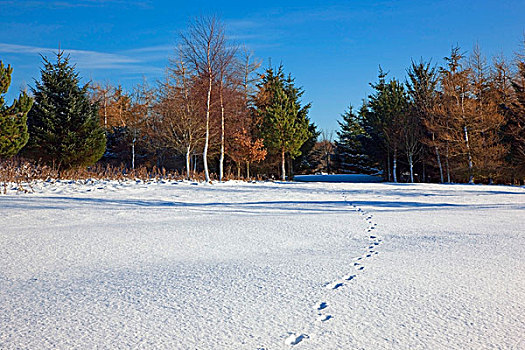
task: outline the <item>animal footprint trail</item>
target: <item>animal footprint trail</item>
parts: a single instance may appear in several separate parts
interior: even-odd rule
[[[325,284],[325,288],[334,292],[340,289],[356,278],[358,274],[362,272],[365,268],[362,262],[365,262],[374,255],[378,255],[378,251],[376,250],[382,241],[376,234],[372,234],[376,229],[377,224],[373,222],[373,215],[365,211],[357,205],[347,201],[346,195],[342,194],[344,199],[366,222],[368,224],[365,230],[368,235],[369,241],[363,255],[353,258],[354,262],[351,266],[355,269],[355,273],[348,273],[341,278],[332,282]],[[315,320],[311,325],[316,325],[320,326],[334,317],[330,314],[325,312],[330,310],[328,303],[324,301],[320,301],[314,305],[316,316]],[[288,336],[285,340],[285,345],[293,346],[298,344],[309,337],[306,333],[295,333],[289,332]]]

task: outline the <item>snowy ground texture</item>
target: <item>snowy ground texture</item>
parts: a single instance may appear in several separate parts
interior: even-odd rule
[[[10,190],[0,198],[0,349],[92,348],[251,349],[525,349],[525,189],[505,186],[303,183],[252,183],[196,184],[185,182],[143,184],[99,181],[85,184],[75,182],[41,183],[31,195]]]

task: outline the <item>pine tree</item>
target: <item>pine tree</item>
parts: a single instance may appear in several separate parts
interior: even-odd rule
[[[293,159],[301,154],[300,149],[309,136],[307,115],[310,105],[301,106],[299,100],[303,92],[302,90],[295,87],[293,80],[290,76],[285,80],[282,65],[275,76],[271,67],[267,70],[262,82],[259,86],[258,101],[264,101],[264,104],[258,106],[258,112],[262,119],[262,134],[266,148],[280,155],[281,159],[281,178],[284,182],[286,178],[286,154]]]
[[[22,92],[17,100],[15,100],[11,106],[6,106],[5,101],[2,95],[6,93],[11,83],[12,68],[9,64],[6,68],[0,60],[0,157],[9,157],[17,154],[20,150],[27,142],[29,136],[27,126],[27,114],[31,108],[33,101],[25,92]]]
[[[367,102],[364,100],[358,112],[358,117],[361,128],[364,130],[364,136],[360,140],[364,151],[370,162],[371,171],[377,173],[379,169],[387,170],[389,172],[383,177],[386,179],[390,179],[390,171],[388,151],[387,151],[381,131],[376,126],[374,122],[374,117]]]
[[[440,183],[444,182],[443,168],[441,160],[441,152],[440,148],[442,145],[438,136],[439,128],[436,127],[435,119],[436,119],[435,111],[438,94],[437,89],[437,77],[436,68],[431,66],[431,62],[423,62],[422,60],[418,63],[412,62],[411,67],[407,70],[408,78],[406,83],[409,96],[411,101],[413,116],[417,118],[416,123],[420,128],[422,144],[426,146],[428,155],[434,153],[440,177]]]
[[[342,115],[343,121],[338,121],[340,129],[337,133],[338,139],[335,143],[335,157],[338,170],[343,173],[370,173],[370,159],[364,152],[362,141],[366,136],[365,131],[361,125],[359,118],[354,112],[351,105],[346,112]]]
[[[104,131],[98,124],[97,108],[89,100],[87,84],[79,88],[79,77],[74,68],[69,62],[69,56],[64,56],[64,51],[58,51],[57,56],[57,63],[52,63],[43,57],[43,69],[41,69],[41,81],[36,81],[36,87],[32,90],[35,97],[35,102],[28,115],[28,119],[30,138],[25,150],[27,155],[35,159],[40,159],[48,163],[53,163],[60,168],[67,168],[92,165],[103,156],[106,146],[106,139]]]
[[[297,172],[303,172],[311,170],[314,166],[313,161],[314,153],[314,148],[321,133],[321,132],[317,130],[317,126],[314,122],[310,122],[308,117],[308,124],[309,122],[308,130],[309,136],[307,140],[303,144],[299,150],[301,154],[294,159],[293,160],[293,170]]]
[[[392,153],[393,165],[392,171],[393,177],[393,181],[397,183],[397,163],[403,144],[404,123],[409,109],[408,97],[404,88],[404,85],[395,79],[391,80],[387,83],[385,81],[386,74],[380,69],[379,76],[379,82],[371,86],[377,91],[369,97],[369,110],[367,114],[368,122],[377,138],[382,144],[387,153],[387,160],[388,178],[390,178],[390,156]]]

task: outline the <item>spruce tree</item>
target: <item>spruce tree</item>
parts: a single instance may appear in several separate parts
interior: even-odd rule
[[[361,125],[359,118],[354,112],[351,105],[346,112],[342,115],[343,121],[338,121],[340,129],[337,133],[338,139],[335,143],[335,157],[338,170],[344,173],[371,173],[370,160],[363,148],[363,141],[366,136],[365,131]]]
[[[393,181],[397,183],[397,163],[403,144],[403,128],[406,115],[409,110],[409,103],[407,95],[403,84],[394,78],[387,83],[385,79],[386,75],[380,68],[379,76],[379,82],[371,85],[376,91],[370,97],[367,105],[366,124],[369,129],[368,133],[382,145],[387,157],[382,162],[386,162],[387,178],[390,182],[390,156],[392,155],[392,166]]]
[[[308,117],[307,119],[309,124],[308,127],[309,136],[307,140],[303,144],[299,150],[301,154],[293,160],[293,167],[295,172],[303,172],[311,170],[314,166],[313,161],[313,151],[321,132],[317,130],[317,127],[315,123],[310,121]]]
[[[418,63],[412,61],[411,67],[407,70],[408,78],[406,84],[412,107],[412,112],[417,119],[417,124],[421,129],[421,142],[426,148],[426,153],[435,155],[436,163],[440,177],[440,183],[444,182],[443,166],[441,160],[441,152],[444,145],[440,138],[436,112],[438,95],[437,87],[438,83],[436,68],[431,66],[431,62],[425,62],[422,60]]]
[[[5,105],[5,101],[2,95],[6,94],[11,82],[12,67],[9,64],[6,68],[0,60],[0,158],[13,156],[17,154],[21,148],[25,146],[29,137],[27,125],[27,114],[31,108],[33,101],[25,92],[22,92],[17,100],[10,106]]]
[[[92,165],[103,156],[106,146],[106,137],[103,129],[99,126],[96,106],[90,102],[88,95],[88,85],[79,86],[79,77],[74,68],[69,62],[69,56],[64,56],[64,51],[58,51],[56,64],[43,57],[43,69],[41,69],[41,81],[36,81],[36,87],[32,90],[35,98],[35,102],[28,115],[30,139],[26,148],[26,154],[35,159],[40,159],[47,163],[53,163],[60,168],[68,168]]]
[[[281,161],[281,178],[284,182],[286,178],[286,172],[285,167],[287,154],[293,159],[301,154],[300,149],[303,144],[308,140],[309,134],[309,123],[307,115],[310,105],[301,106],[299,99],[304,92],[300,89],[295,87],[293,79],[290,76],[285,80],[282,65],[276,75],[271,68],[267,70],[259,86],[257,111],[262,120],[261,128],[265,146],[272,152],[280,155]]]

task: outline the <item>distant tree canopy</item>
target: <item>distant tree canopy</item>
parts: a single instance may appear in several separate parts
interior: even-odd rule
[[[188,179],[202,178],[206,181],[233,178],[292,179],[295,173],[329,172],[382,174],[386,181],[517,183],[525,183],[525,44],[510,64],[501,56],[488,61],[477,46],[468,55],[455,46],[439,65],[426,60],[412,61],[403,80],[392,77],[380,67],[377,80],[370,84],[372,90],[358,109],[349,108],[342,114],[335,140],[332,132],[320,130],[309,118],[310,103],[301,102],[304,90],[296,85],[295,79],[280,66],[259,71],[260,64],[246,48],[230,40],[225,23],[215,16],[201,16],[192,20],[178,38],[174,56],[169,58],[164,77],[150,86],[146,80],[127,89],[109,82],[80,85],[80,79],[69,59],[63,52],[58,52],[55,63],[43,58],[41,77],[32,90],[34,101],[24,92],[8,107],[3,98],[10,84],[12,69],[0,63],[0,157],[9,157],[19,153],[63,169],[88,166],[96,162],[132,169],[139,167],[160,170],[175,170]]]
[[[10,157],[16,155],[20,150],[27,143],[29,136],[27,128],[27,114],[32,106],[33,100],[24,92],[21,93],[18,99],[14,100],[11,106],[7,106],[3,97],[7,92],[11,83],[12,68],[9,64],[6,68],[1,60],[0,62],[0,158],[5,157]]]
[[[88,94],[88,85],[79,86],[79,78],[73,67],[69,63],[69,58],[60,50],[56,56],[56,64],[43,57],[44,66],[41,70],[41,80],[36,82],[36,87],[32,90],[35,100],[34,104],[28,115],[28,119],[30,138],[25,150],[25,154],[35,159],[40,159],[48,163],[53,163],[60,168],[68,168],[92,165],[103,156],[106,146],[106,138],[103,130],[99,125],[97,111],[97,107],[90,102]]]
[[[501,58],[494,59],[491,67],[476,46],[468,57],[455,46],[441,67],[432,66],[430,62],[413,62],[407,71],[408,79],[404,84],[395,79],[387,79],[387,74],[380,67],[377,82],[371,85],[374,91],[363,104],[358,116],[345,114],[338,133],[339,138],[336,149],[341,171],[354,171],[359,168],[359,155],[362,150],[368,158],[377,163],[387,181],[408,181],[471,182],[478,181],[490,183],[496,181],[513,183],[517,180],[525,181],[525,110],[524,106],[525,64],[523,55],[517,55],[515,71]]]

